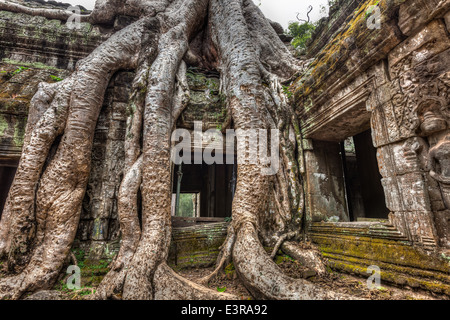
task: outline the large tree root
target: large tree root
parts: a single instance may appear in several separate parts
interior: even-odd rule
[[[352,299],[352,297],[347,295],[335,293],[319,287],[302,279],[294,279],[284,275],[278,267],[270,258],[266,253],[259,240],[254,226],[249,223],[245,223],[238,232],[235,246],[233,252],[233,258],[236,270],[246,287],[256,299],[269,299],[276,300],[280,299],[287,300],[331,300]]]
[[[54,283],[73,242],[77,229],[82,202],[89,174],[93,134],[107,85],[112,74],[117,70],[136,67],[137,55],[141,47],[142,36],[151,25],[151,20],[143,19],[117,33],[93,52],[90,56],[80,63],[71,78],[70,104],[68,108],[68,116],[59,145],[55,154],[50,160],[40,178],[36,194],[30,190],[30,198],[35,200],[35,216],[30,211],[27,205],[17,208],[18,213],[28,215],[29,219],[22,220],[35,234],[33,242],[34,249],[27,247],[28,251],[23,250],[19,253],[30,257],[25,269],[17,277],[22,285],[6,290],[13,279],[7,278],[0,280],[0,297],[20,297],[25,291],[33,291],[39,288],[47,289]],[[28,239],[21,236],[21,230],[10,229],[7,239],[18,239],[24,242]],[[14,196],[14,201],[20,200],[21,187],[16,179],[12,188],[17,188],[18,194]],[[9,248],[11,253],[22,247],[20,243],[10,241],[15,247]],[[36,157],[42,158],[47,149],[39,148],[36,152]],[[30,148],[38,146],[31,135]],[[21,163],[27,162],[28,152],[22,158]],[[19,177],[22,173],[22,165],[19,165]],[[38,166],[34,165],[35,170],[40,171]],[[39,125],[34,131],[39,133]],[[51,107],[44,116],[52,111]]]
[[[201,282],[206,283],[220,271],[230,256],[243,283],[256,298],[277,299],[343,299],[349,297],[324,291],[305,281],[292,279],[283,274],[263,248],[260,237],[268,238],[299,232],[304,203],[297,159],[298,140],[292,128],[298,125],[284,95],[280,82],[286,81],[302,70],[301,64],[292,57],[267,20],[250,0],[99,0],[91,15],[79,18],[94,23],[111,23],[118,14],[140,17],[138,21],[115,34],[79,64],[71,78],[61,84],[60,93],[48,88],[42,107],[45,111],[30,122],[31,132],[26,138],[24,153],[0,229],[0,254],[8,255],[12,268],[21,260],[25,266],[21,273],[0,280],[0,299],[5,297],[20,298],[24,293],[51,288],[74,241],[80,215],[81,205],[89,175],[93,134],[106,88],[113,73],[122,69],[135,69],[134,91],[129,104],[130,115],[126,142],[125,171],[119,194],[119,214],[122,236],[122,246],[112,268],[99,287],[94,298],[153,299],[235,299],[230,295],[216,292],[180,277],[166,265],[171,237],[171,200],[172,190],[171,135],[177,119],[187,104],[189,98],[184,57],[208,67],[217,66],[221,74],[221,87],[236,130],[265,130],[276,129],[280,131],[280,169],[269,177],[266,164],[239,163],[237,187],[232,210],[232,226],[215,271]],[[19,6],[9,6],[10,10],[67,20],[67,12],[42,10],[27,11]],[[205,48],[189,50],[190,42],[203,38]],[[142,195],[142,220],[138,219],[138,192]],[[238,157],[248,149],[238,138]],[[0,1],[0,9],[8,9],[4,1]],[[286,242],[281,248],[291,248]],[[33,176],[26,180],[27,171]],[[16,222],[23,223],[14,228]]]
[[[206,288],[203,286],[190,281],[177,274],[163,262],[158,267],[155,273],[154,280],[155,296],[153,297],[157,300],[237,300],[236,296],[226,293],[220,293],[211,289]]]
[[[218,275],[223,270],[229,260],[230,261],[232,258],[232,253],[235,241],[236,236],[232,225],[230,225],[227,233],[227,237],[222,245],[217,261],[216,266],[212,273],[200,279],[198,282],[203,285],[206,285]]]
[[[327,273],[326,266],[323,260],[323,258],[318,249],[313,247],[309,248],[310,249],[301,248],[299,244],[293,241],[285,241],[281,246],[282,251],[301,263],[303,265],[314,271],[319,275],[323,275]]]

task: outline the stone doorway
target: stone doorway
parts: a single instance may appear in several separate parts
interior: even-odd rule
[[[371,130],[368,130],[349,138],[342,145],[342,151],[344,178],[346,186],[346,191],[347,205],[350,221],[357,221],[375,219],[388,219],[389,210],[386,206],[386,201],[383,187],[381,181],[382,177],[379,171],[376,154],[377,150],[373,145]]]
[[[224,218],[231,217],[232,203],[236,182],[236,166],[233,164],[225,164],[225,159],[223,164],[215,164],[209,165],[204,162],[201,164],[181,164],[181,173],[179,164],[174,166],[173,182],[172,213],[173,216],[179,216],[181,211],[176,212],[176,204],[177,190],[179,187],[180,203],[190,197],[192,200],[192,205],[193,209],[192,214],[192,218]],[[179,178],[181,184],[178,186]]]

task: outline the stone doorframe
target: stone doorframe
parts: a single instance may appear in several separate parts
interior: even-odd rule
[[[310,188],[318,183],[316,163],[320,154],[314,151],[314,140],[337,142],[367,129],[368,122],[372,130],[372,141],[377,150],[377,158],[386,198],[386,205],[391,212],[389,216],[390,223],[394,226],[413,244],[429,249],[440,247],[450,247],[449,231],[450,207],[450,115],[449,107],[450,66],[450,41],[444,22],[435,19],[418,33],[400,44],[388,54],[388,58],[368,69],[343,88],[337,83],[315,101],[314,111],[308,110],[306,116],[300,116],[303,135],[305,139],[304,150],[306,157],[307,194],[308,206],[314,208],[309,213],[310,219],[314,221],[315,210],[314,197],[308,196]]]

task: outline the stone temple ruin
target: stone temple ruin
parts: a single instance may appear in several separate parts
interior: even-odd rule
[[[329,17],[321,21],[310,42],[304,59],[312,59],[308,71],[295,80],[289,89],[299,119],[303,143],[302,171],[306,198],[307,228],[306,237],[318,246],[332,269],[367,277],[367,268],[373,265],[380,266],[383,281],[450,295],[450,29],[450,0],[382,0],[380,25],[378,29],[357,22],[367,18],[366,5],[377,1],[354,0],[340,0],[330,11]],[[86,56],[115,31],[130,23],[129,17],[118,17],[113,28],[93,27],[84,23],[82,30],[72,30],[59,21],[0,11],[0,188],[0,208],[1,212],[20,157],[29,103],[41,81],[50,82],[65,78],[70,74],[78,60]],[[75,245],[86,250],[92,259],[111,258],[118,249],[120,236],[117,214],[117,195],[122,175],[126,118],[126,108],[133,72],[125,69],[114,76],[109,86],[95,134],[91,175],[83,206],[81,220]],[[194,207],[191,217],[174,217],[174,230],[169,261],[174,267],[207,266],[214,262],[226,234],[236,178],[235,165],[183,165],[181,184],[175,168],[173,180],[173,193],[192,195]],[[218,75],[189,68],[188,73],[191,101],[176,127],[192,130],[194,121],[202,121],[206,128],[226,128],[230,120],[220,95]],[[32,2],[38,6],[65,6],[60,4]]]

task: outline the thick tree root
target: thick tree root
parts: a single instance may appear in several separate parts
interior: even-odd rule
[[[32,239],[36,233],[34,220],[35,200],[35,192],[50,149],[57,136],[61,134],[67,121],[71,83],[66,81],[58,86],[60,93],[54,98],[56,87],[49,93],[45,90],[49,87],[41,87],[34,99],[31,109],[43,115],[34,121],[38,122],[33,127],[29,126],[25,143],[24,150],[14,182],[9,194],[3,214],[2,224],[0,226],[0,256],[9,256],[8,264],[11,270],[18,265],[22,265],[27,261],[22,257],[18,257],[16,252],[27,252]]]
[[[131,268],[130,264],[139,242],[141,233],[140,224],[138,218],[137,196],[142,180],[142,175],[143,157],[141,156],[131,168],[123,179],[119,193],[118,208],[122,238],[120,250],[112,265],[111,269],[102,281],[97,290],[95,297],[98,299],[109,299],[114,297],[114,295],[121,295],[128,270]]]
[[[225,293],[220,293],[211,289],[206,288],[203,286],[190,281],[180,276],[164,263],[163,263],[158,266],[153,279],[155,293],[154,296],[155,300],[235,300],[238,298],[233,295]]]
[[[29,216],[29,219],[23,219],[21,223],[29,223],[31,230],[36,223],[34,235],[24,234],[33,240],[34,250],[25,250],[24,254],[31,257],[26,267],[19,276],[20,285],[16,286],[11,290],[6,289],[13,279],[5,278],[0,281],[0,295],[6,295],[18,298],[25,292],[51,288],[69,252],[76,234],[81,208],[81,202],[84,195],[89,174],[93,134],[107,85],[111,76],[116,70],[136,67],[137,53],[142,45],[142,36],[151,25],[151,19],[143,19],[115,34],[78,65],[77,69],[68,82],[70,86],[70,102],[67,121],[61,121],[55,126],[57,130],[52,136],[56,136],[63,124],[63,134],[55,154],[49,161],[39,180],[39,186],[35,194],[33,188],[29,193],[29,202],[35,204],[35,209],[31,210],[26,202],[16,210],[21,214]],[[26,152],[20,163],[24,163],[30,155],[35,162],[48,154],[48,150],[40,146],[31,135],[30,147],[37,148],[36,153]],[[21,239],[24,243],[27,239],[21,230],[10,229],[7,239]],[[17,188],[18,194],[14,197],[16,202],[21,199],[21,193],[30,189],[22,189],[17,178],[11,189]],[[39,176],[42,160],[38,164],[33,164],[33,168]],[[25,174],[23,166],[19,165],[17,176]],[[20,243],[10,241],[16,247],[9,249],[21,248]],[[49,108],[41,120],[54,109]],[[39,132],[39,124],[33,132]],[[61,111],[60,116],[65,116]],[[46,146],[51,144],[46,141]]]
[[[98,289],[95,298],[152,299],[236,299],[231,295],[218,293],[180,277],[166,265],[171,237],[171,219],[172,171],[170,138],[177,119],[188,102],[189,93],[183,56],[193,61],[214,60],[204,65],[219,67],[221,74],[221,86],[235,129],[269,130],[278,128],[281,132],[281,164],[279,173],[270,177],[264,174],[267,164],[239,164],[237,187],[232,210],[233,223],[214,272],[200,281],[205,284],[220,271],[231,255],[239,277],[255,298],[274,299],[346,299],[350,297],[322,290],[303,280],[292,279],[283,274],[263,248],[259,236],[264,232],[289,235],[300,228],[303,205],[302,189],[296,157],[295,116],[285,100],[280,83],[289,79],[301,70],[301,63],[292,58],[270,24],[251,0],[99,0],[92,14],[78,18],[91,22],[111,23],[118,14],[144,18],[116,33],[79,64],[73,76],[63,84],[71,87],[59,94],[51,88],[43,106],[46,111],[29,122],[33,132],[26,136],[30,150],[26,148],[13,188],[17,193],[12,192],[0,230],[0,253],[23,252],[29,262],[20,274],[0,279],[0,298],[11,297],[18,300],[24,293],[51,288],[73,243],[80,216],[81,205],[89,175],[93,135],[107,85],[113,72],[123,69],[137,69],[137,75],[133,85],[135,93],[130,102],[131,115],[126,143],[125,176],[119,192],[119,216],[122,234],[122,246],[112,268]],[[0,0],[0,8],[67,20],[69,14],[60,10],[27,10],[20,6],[9,6]],[[189,53],[189,42],[200,35],[208,37],[204,41],[210,48]],[[307,263],[316,260],[296,252],[287,242],[281,246]],[[57,103],[56,96],[66,101],[60,114],[51,106]],[[137,197],[140,188],[142,196],[142,218],[139,224]],[[22,225],[13,229],[13,214]],[[238,153],[248,152],[247,147],[238,146]],[[269,202],[276,207],[275,214],[268,210]],[[209,58],[196,56],[201,51]],[[33,176],[26,180],[27,171]]]
[[[134,267],[128,272],[124,286],[123,299],[152,299],[154,295],[152,280],[158,265],[165,261],[168,255],[168,247],[171,237],[171,216],[170,212],[171,202],[171,160],[170,139],[174,123],[173,112],[175,89],[175,80],[183,57],[187,51],[189,38],[206,16],[207,0],[190,0],[179,3],[175,1],[162,18],[161,24],[167,31],[161,35],[159,42],[158,55],[150,70],[144,115],[143,138],[143,156],[145,165],[143,169],[142,200],[143,213],[141,238],[131,263]],[[182,3],[181,7],[176,5]]]
[[[294,237],[299,233],[297,232],[291,232],[283,234],[280,238],[279,238],[274,247],[270,256],[271,259],[274,259],[278,251],[283,244],[286,240]]]
[[[249,223],[245,223],[237,233],[237,237],[233,252],[233,258],[236,271],[246,287],[256,299],[284,300],[348,300],[353,298],[347,295],[331,292],[316,286],[302,279],[294,279],[284,275],[278,267],[265,252],[258,239],[256,231],[253,225]]]
[[[198,282],[203,285],[206,285],[218,275],[224,268],[227,262],[232,259],[232,252],[236,237],[232,225],[228,229],[227,236],[221,248],[220,253],[218,257],[215,270],[210,274],[200,279]]]
[[[301,248],[296,242],[292,241],[285,241],[281,247],[282,251],[301,263],[303,265],[314,271],[319,275],[323,275],[327,273],[326,267],[321,254],[320,253],[317,248],[313,248],[307,249]]]

